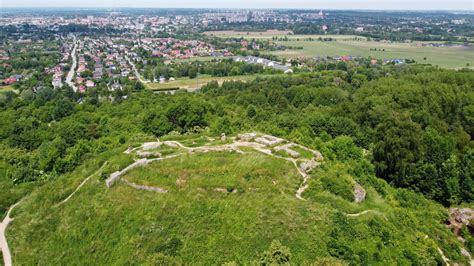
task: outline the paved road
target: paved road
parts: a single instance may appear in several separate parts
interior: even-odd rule
[[[143,80],[135,65],[130,59],[128,56],[125,56],[125,57],[128,62],[132,67],[134,72],[135,72],[135,75],[137,79],[138,80],[143,83],[147,83],[147,81]]]
[[[71,54],[72,60],[72,64],[69,72],[66,78],[66,82],[69,86],[73,88],[73,89],[75,93],[78,89],[72,81],[73,76],[77,66],[77,61],[76,54],[77,44],[76,37],[74,37],[74,46]]]

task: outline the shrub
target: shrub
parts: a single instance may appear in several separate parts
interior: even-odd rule
[[[271,244],[269,249],[261,254],[260,257],[258,264],[263,265],[288,264],[289,264],[291,257],[291,253],[289,248],[281,244],[281,242],[277,240],[273,240]]]
[[[326,176],[321,177],[322,188],[330,192],[335,195],[339,196],[349,201],[353,201],[354,199],[353,189],[354,185],[352,180],[349,176],[345,175],[338,175],[335,177],[331,177],[326,175]]]

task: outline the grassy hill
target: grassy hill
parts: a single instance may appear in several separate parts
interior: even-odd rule
[[[257,261],[275,239],[291,250],[291,262],[298,264],[321,262],[363,264],[433,264],[442,262],[438,246],[450,260],[467,262],[459,253],[459,243],[451,232],[442,223],[447,216],[446,209],[412,192],[391,187],[373,175],[371,165],[356,146],[349,146],[349,152],[360,156],[347,158],[347,152],[332,148],[336,145],[331,141],[321,146],[325,159],[321,166],[310,172],[309,188],[303,193],[304,201],[294,196],[303,178],[291,162],[261,153],[251,148],[241,148],[243,153],[224,151],[212,151],[201,153],[188,153],[179,148],[156,149],[164,156],[174,154],[179,156],[133,169],[122,177],[137,184],[166,188],[167,194],[134,189],[121,182],[108,189],[103,181],[112,172],[123,169],[137,158],[135,154],[123,154],[128,145],[109,151],[87,161],[73,172],[43,185],[27,196],[13,213],[14,221],[9,227],[7,237],[11,246],[14,264],[133,264],[176,263],[219,264],[230,262],[245,264]],[[223,143],[200,135],[178,136],[182,145],[207,147]],[[351,194],[357,182],[368,193],[363,203],[355,203]],[[66,202],[62,203],[88,175],[92,178]],[[164,139],[177,139],[175,135]],[[141,143],[129,143],[135,147]]]

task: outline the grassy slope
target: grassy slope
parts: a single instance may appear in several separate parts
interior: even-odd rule
[[[311,183],[312,188],[304,195],[310,200],[302,201],[295,199],[294,193],[301,180],[294,167],[290,163],[256,153],[241,155],[225,152],[190,155],[155,163],[147,167],[134,170],[126,175],[129,180],[142,184],[150,184],[168,188],[171,192],[164,194],[135,190],[120,183],[109,190],[96,175],[67,203],[58,207],[53,206],[69,195],[84,178],[95,171],[106,160],[110,162],[106,171],[111,172],[124,167],[132,160],[129,156],[115,150],[88,161],[74,172],[49,183],[34,191],[13,214],[15,219],[8,231],[7,237],[11,244],[14,262],[21,264],[110,264],[143,263],[149,255],[158,252],[181,257],[184,261],[206,264],[222,263],[227,261],[248,262],[255,259],[259,253],[267,249],[273,239],[278,239],[292,250],[293,262],[302,263],[312,262],[318,257],[329,257],[328,247],[334,244],[333,237],[348,241],[354,250],[375,252],[379,248],[380,238],[368,223],[381,224],[389,230],[391,244],[381,247],[380,256],[385,261],[407,262],[404,250],[408,245],[416,245],[415,254],[431,254],[421,262],[432,262],[437,257],[434,240],[422,238],[425,234],[451,243],[455,237],[438,221],[445,210],[433,203],[424,206],[425,215],[421,216],[410,210],[397,207],[400,203],[393,196],[393,191],[386,197],[381,196],[369,187],[367,201],[362,204],[351,203],[333,194],[316,189],[317,183]],[[352,213],[365,209],[374,209],[383,214],[370,214],[350,219],[344,225],[334,224],[340,220],[337,211]],[[239,192],[230,194],[213,191],[222,187],[238,188]],[[335,228],[347,232],[349,236],[334,232]],[[319,175],[332,174],[323,169],[315,174]],[[333,169],[345,169],[336,165]]]
[[[8,178],[7,171],[7,164],[3,161],[0,160],[0,220],[2,220],[6,214],[10,206],[15,203],[27,194],[38,184],[29,183],[25,183],[18,185],[14,185],[11,179]]]
[[[281,57],[310,56],[327,56],[344,55],[361,56],[365,57],[370,56],[379,59],[405,58],[414,59],[420,63],[427,63],[447,68],[451,68],[466,67],[466,64],[474,65],[474,47],[465,48],[443,47],[422,47],[407,43],[387,43],[359,41],[338,41],[334,42],[304,41],[289,41],[285,42],[278,42],[279,44],[298,47],[303,47],[303,50],[295,50],[277,51],[272,53]],[[370,48],[385,49],[385,51],[370,51]],[[423,60],[425,56],[428,60]]]

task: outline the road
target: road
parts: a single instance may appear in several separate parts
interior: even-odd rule
[[[74,73],[76,69],[77,65],[77,60],[76,55],[77,43],[75,35],[74,38],[74,46],[71,54],[72,60],[72,64],[69,72],[66,78],[66,83],[73,89],[75,93],[78,89],[72,81],[73,76],[74,78]]]
[[[137,79],[138,80],[143,83],[147,83],[147,81],[143,80],[135,65],[130,59],[128,56],[125,56],[125,57],[128,62],[132,67],[134,72],[135,72],[135,75]]]

